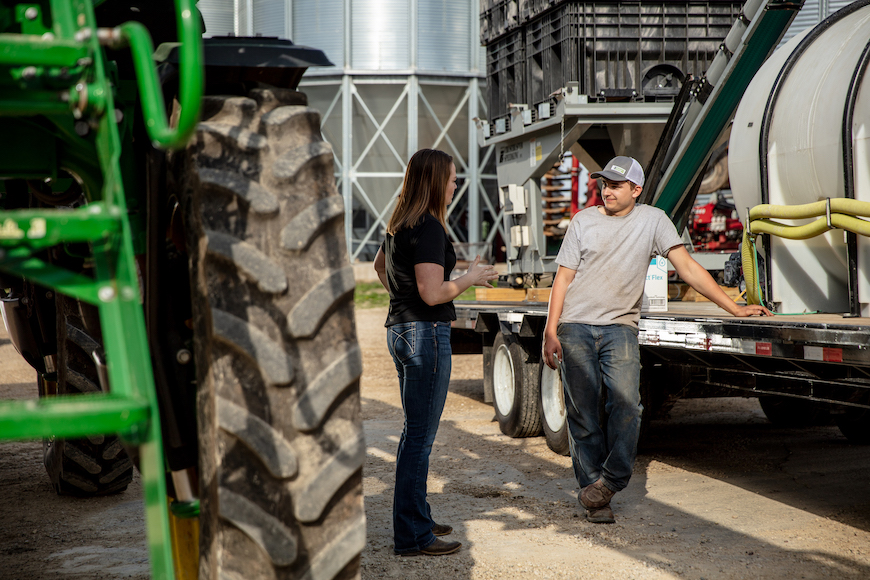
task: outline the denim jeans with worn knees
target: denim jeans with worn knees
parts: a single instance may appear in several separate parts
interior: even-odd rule
[[[599,326],[574,323],[559,324],[557,334],[562,346],[564,387],[569,433],[569,444],[575,476],[582,488],[602,478],[610,490],[619,491],[626,487],[631,476],[636,456],[642,410],[639,391],[640,363],[637,329],[621,324]],[[600,408],[602,397],[607,398],[603,415]]]
[[[427,480],[430,454],[446,399],[451,369],[450,322],[417,321],[396,324],[387,328],[388,347],[398,372],[405,421],[398,448],[393,513],[394,535],[394,551],[400,554],[424,549],[433,543],[436,539],[431,529],[434,524],[427,499]]]

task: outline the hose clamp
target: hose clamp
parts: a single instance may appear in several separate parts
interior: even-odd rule
[[[826,199],[826,215],[827,225],[828,229],[832,229],[835,227],[832,225],[831,214],[831,200],[828,196]]]

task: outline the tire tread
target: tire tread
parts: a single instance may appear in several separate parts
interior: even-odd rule
[[[200,579],[307,577],[319,579],[358,577],[360,556],[365,540],[361,469],[365,455],[358,387],[362,369],[353,320],[352,293],[355,285],[343,238],[343,201],[335,190],[331,147],[321,139],[319,114],[306,106],[302,93],[273,89],[254,89],[248,99],[211,97],[191,146],[171,158],[171,183],[182,195],[190,263],[199,407],[201,518]]]

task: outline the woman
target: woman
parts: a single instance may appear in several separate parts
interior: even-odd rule
[[[450,321],[456,319],[452,300],[473,285],[491,286],[488,282],[498,277],[493,267],[479,263],[479,255],[463,276],[451,281],[450,274],[456,264],[456,256],[446,232],[445,215],[456,189],[456,170],[451,157],[442,151],[423,149],[414,154],[408,165],[401,193],[387,228],[386,239],[375,259],[374,266],[380,280],[390,294],[389,314],[386,322],[388,347],[398,371],[405,422],[398,449],[393,513],[395,553],[405,555],[441,555],[455,552],[462,545],[458,542],[448,542],[436,537],[449,534],[453,528],[433,522],[426,497],[429,458],[446,398],[451,368]]]

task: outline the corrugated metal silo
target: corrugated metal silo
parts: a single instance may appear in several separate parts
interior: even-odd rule
[[[411,66],[411,7],[408,0],[374,0],[366,1],[354,0],[351,4],[351,49],[350,60],[353,69],[369,71],[407,71]]]
[[[796,16],[779,45],[782,46],[789,40],[805,29],[813,27],[833,13],[852,3],[854,0],[806,0],[803,6]]]
[[[308,70],[301,85],[311,104],[323,114],[323,136],[334,147],[337,181],[345,199],[347,237],[352,258],[372,258],[377,249],[401,184],[407,161],[416,150],[427,147],[442,149],[454,157],[460,184],[449,218],[450,232],[460,251],[486,251],[501,228],[497,210],[494,165],[491,152],[479,150],[473,117],[486,117],[481,92],[486,80],[478,34],[479,0],[231,0],[235,7],[234,34],[277,36],[324,50],[336,67]],[[216,20],[218,7],[225,14],[226,2],[201,0],[199,5],[207,20]]]
[[[496,211],[494,165],[490,152],[479,149],[472,119],[486,116],[480,90],[485,77],[478,36],[479,3],[475,0],[294,0],[292,17],[294,42],[325,48],[339,70],[310,70],[302,84],[315,105],[329,113],[324,123],[324,135],[335,148],[341,190],[352,207],[348,228],[352,257],[372,257],[379,244],[395,198],[400,188],[407,160],[415,150],[426,147],[440,148],[454,157],[461,185],[449,218],[451,234],[459,249],[474,252],[490,246],[501,225]],[[327,23],[321,18],[327,9],[336,16]],[[350,39],[350,46],[337,46],[339,39]],[[326,44],[321,32],[331,27]],[[336,22],[341,21],[343,31],[336,35]]]
[[[476,37],[477,27],[472,25],[472,21],[477,22],[477,10],[471,10],[473,4],[468,0],[430,0],[419,5],[419,22],[417,44],[417,70],[434,73],[441,72],[463,73],[472,69],[471,61],[476,42],[469,46],[469,39]],[[473,18],[468,18],[469,12]]]
[[[344,0],[296,0],[293,2],[292,19],[293,33],[290,38],[298,44],[316,47],[324,51],[339,70],[343,69],[345,61],[344,46],[345,30],[344,26],[345,14]]]
[[[252,0],[252,21],[254,34],[271,37],[286,37],[286,19],[285,12],[286,8],[284,0]]]
[[[203,14],[206,30],[206,36],[223,36],[235,33],[235,7],[234,0],[199,0],[197,6]]]

